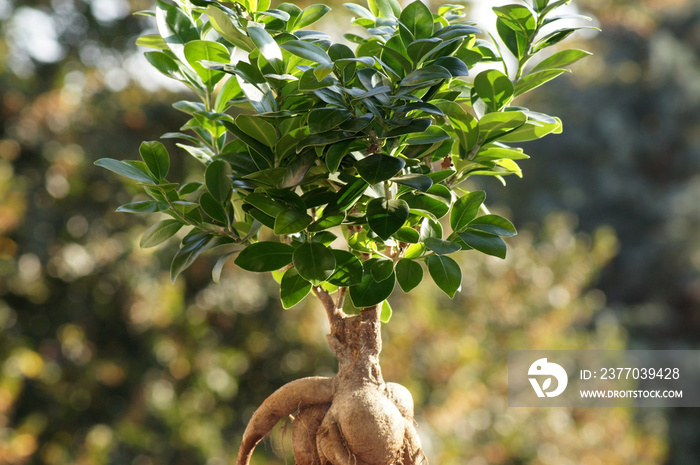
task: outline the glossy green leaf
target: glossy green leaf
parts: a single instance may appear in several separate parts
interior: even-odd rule
[[[297,270],[293,267],[286,271],[282,277],[280,284],[280,296],[283,308],[288,309],[294,306],[303,300],[309,293],[312,287],[311,283],[300,276]]]
[[[444,56],[446,57],[441,57],[435,60],[434,64],[443,67],[448,70],[453,77],[468,76],[469,72],[467,65],[460,59],[456,57],[450,56]]]
[[[156,4],[156,22],[159,33],[170,49],[182,62],[186,62],[184,51],[185,44],[191,41],[200,39],[199,32],[194,24],[187,14],[177,6],[158,0]]]
[[[363,263],[363,274],[361,282],[356,285],[350,286],[349,292],[353,305],[358,308],[366,308],[381,303],[391,295],[394,289],[396,280],[394,271],[388,278],[378,282],[374,280],[371,274],[371,267],[377,259],[370,259]]]
[[[392,316],[393,312],[392,308],[388,301],[389,300],[384,300],[381,307],[380,314],[380,321],[383,323],[388,323],[390,320]]]
[[[478,230],[468,230],[457,235],[470,247],[483,253],[501,258],[506,258],[506,245],[502,238],[497,235],[491,234]]]
[[[275,147],[278,140],[277,136],[277,132],[274,126],[260,117],[255,115],[239,115],[236,119],[236,126],[247,135],[271,148]]]
[[[247,195],[244,199],[244,201],[265,213],[265,214],[274,218],[286,209],[287,207],[284,203],[274,199],[265,193],[260,193],[256,192]]]
[[[413,63],[418,64],[422,58],[435,48],[443,41],[437,38],[427,38],[425,39],[419,39],[412,42],[406,47],[406,53]],[[410,62],[408,62],[409,68],[405,72],[411,72]],[[395,52],[401,55],[400,52]]]
[[[328,131],[335,128],[350,118],[352,114],[349,110],[336,108],[321,108],[310,111],[308,119],[308,125],[310,133],[320,133]]]
[[[367,206],[367,220],[370,228],[380,237],[385,241],[402,226],[408,218],[409,214],[409,206],[404,200],[398,199],[393,199],[377,198],[369,202]]]
[[[563,50],[555,53],[549,57],[543,60],[532,69],[531,72],[535,72],[547,70],[563,69],[581,59],[591,55],[591,53],[583,50],[575,49],[569,49],[567,50]]]
[[[478,28],[473,26],[462,24],[454,24],[442,28],[438,30],[432,35],[445,41],[451,40],[457,38],[462,38],[466,36],[473,35],[477,34],[481,32]]]
[[[389,180],[398,184],[407,186],[424,192],[428,190],[433,184],[432,179],[428,176],[420,174],[410,174],[402,176],[392,178]]]
[[[121,206],[116,209],[116,212],[137,213],[150,213],[164,211],[168,209],[168,205],[164,202],[152,201],[138,201],[127,204]]]
[[[449,204],[446,204],[445,201],[429,195],[423,194],[408,194],[401,197],[403,199],[407,202],[410,208],[429,212],[437,218],[440,218],[447,214],[449,210]]]
[[[435,65],[428,65],[409,74],[399,82],[399,86],[422,86],[433,85],[443,80],[452,78],[452,74],[448,70],[441,66]]]
[[[384,258],[378,258],[373,263],[370,268],[370,272],[374,280],[378,282],[382,281],[390,277],[394,270],[394,264],[392,260]]]
[[[516,228],[514,226],[509,220],[497,215],[489,214],[475,218],[469,225],[469,229],[475,229],[487,233],[504,237],[511,237],[517,234]]]
[[[585,29],[598,29],[597,27],[579,27],[565,28],[559,29],[548,34],[536,43],[533,48],[533,54],[547,47],[552,46],[560,42],[566,38],[574,32],[578,30]]]
[[[203,192],[199,199],[199,205],[206,214],[214,220],[225,225],[228,221],[226,211],[223,205],[218,201],[208,192]]]
[[[212,237],[204,233],[199,233],[194,235],[188,243],[182,242],[184,243],[172,259],[170,272],[173,283],[179,275],[192,264],[201,253],[209,249],[214,241]]]
[[[420,1],[416,0],[405,7],[399,17],[399,21],[403,27],[399,28],[401,39],[406,47],[415,40],[420,39],[425,39],[430,38],[433,34],[433,18],[432,14],[426,5]]]
[[[313,62],[325,64],[331,64],[332,62],[326,51],[317,45],[312,43],[299,40],[291,40],[281,44],[282,48],[297,56]]]
[[[444,240],[433,237],[429,237],[424,240],[426,247],[435,253],[441,255],[450,254],[461,250],[461,246],[457,243]]]
[[[168,48],[167,44],[160,34],[147,34],[139,37],[136,41],[136,45],[145,47],[152,48],[159,50],[164,50]]]
[[[260,53],[270,64],[274,68],[276,72],[280,74],[284,73],[284,65],[282,52],[278,44],[266,30],[257,26],[249,26],[247,29],[250,37],[260,52]]]
[[[140,242],[140,248],[146,248],[153,247],[162,243],[177,233],[183,225],[180,221],[170,219],[157,222],[146,230],[141,237]]]
[[[139,151],[142,159],[147,165],[149,170],[154,177],[159,180],[164,180],[168,173],[170,165],[169,155],[163,144],[157,141],[144,141],[140,146]]]
[[[236,250],[224,254],[220,257],[218,259],[212,269],[212,279],[214,283],[219,284],[220,282],[221,275],[223,268],[226,263],[233,255],[237,254],[241,250]]]
[[[236,259],[234,263],[244,270],[256,272],[265,272],[279,270],[292,262],[292,257],[295,250],[292,246],[277,242],[264,241],[252,244],[242,250]]]
[[[199,62],[206,62],[221,63],[225,64],[230,63],[231,59],[230,53],[223,44],[216,42],[205,40],[196,40],[187,43],[184,48],[184,53],[188,62],[201,78],[205,85],[212,86],[225,76],[223,72],[210,69]]]
[[[478,95],[484,102],[491,111],[496,112],[508,105],[512,99],[514,94],[514,87],[510,79],[499,70],[492,69],[483,71],[477,75],[474,81],[474,89]]]
[[[420,133],[413,134],[406,138],[405,143],[410,145],[433,144],[441,141],[446,140],[451,138],[449,134],[443,129],[437,126],[429,126],[424,132]]]
[[[519,61],[524,59],[528,51],[529,43],[528,39],[524,36],[516,32],[508,26],[504,20],[499,17],[496,22],[496,28],[499,36],[508,49],[515,57]]]
[[[453,298],[455,294],[461,287],[462,273],[458,264],[452,258],[442,255],[432,255],[427,258],[428,270],[430,275],[437,286],[451,298]]]
[[[422,266],[416,261],[407,258],[403,258],[396,263],[396,278],[401,288],[405,293],[409,292],[422,282],[424,272]]]
[[[484,191],[473,191],[459,198],[454,204],[450,213],[450,225],[453,231],[457,232],[465,230],[469,224],[478,214],[481,204],[484,202],[486,195]]]
[[[293,257],[293,263],[300,276],[314,284],[318,284],[328,279],[334,272],[336,265],[335,257],[331,250],[327,247],[319,243],[307,242],[298,247],[294,252]]]
[[[232,192],[232,184],[229,175],[232,173],[230,165],[226,162],[222,160],[213,160],[207,167],[205,173],[205,182],[207,189],[216,201],[223,203],[228,201]]]
[[[489,113],[483,116],[479,121],[479,132],[483,144],[486,144],[504,136],[509,133],[517,129],[526,123],[528,118],[523,112],[516,111],[510,112],[499,112]]]
[[[506,25],[517,33],[529,39],[534,33],[537,27],[537,23],[531,11],[526,6],[517,4],[511,4],[493,8],[493,10],[496,14]]]
[[[293,25],[293,30],[300,29],[304,28],[316,22],[328,13],[332,9],[326,5],[320,4],[316,4],[308,7],[304,9],[301,13],[296,19]]]
[[[409,243],[418,243],[420,240],[419,232],[411,227],[406,226],[401,228],[393,234],[394,238],[399,241]]]
[[[348,251],[333,249],[332,250],[336,263],[335,272],[329,277],[327,281],[332,284],[341,287],[345,287],[361,283],[363,272],[362,262],[354,255]]]
[[[276,216],[274,224],[274,232],[278,235],[285,235],[297,233],[305,229],[313,221],[312,217],[305,212],[292,208],[284,210]]]
[[[541,138],[550,133],[561,133],[562,129],[562,124],[561,119],[540,113],[529,111],[523,111],[527,117],[527,122],[521,126],[506,135],[499,137],[499,141],[504,142],[520,142],[534,140]]]
[[[371,185],[387,180],[393,177],[403,169],[405,165],[405,161],[399,158],[383,154],[373,154],[355,163],[355,167],[358,173],[365,181]]]
[[[165,53],[158,51],[145,52],[144,55],[151,65],[164,75],[168,77],[176,80],[185,82],[187,79],[176,61]]]
[[[552,80],[562,74],[571,71],[564,69],[548,69],[550,70],[545,70],[528,74],[518,81],[515,87],[514,94],[516,97],[540,86]]]
[[[228,14],[215,4],[210,4],[207,8],[206,13],[212,26],[222,37],[233,45],[247,52],[251,52],[256,46],[251,39],[234,25],[232,18],[229,17]]]
[[[102,158],[95,161],[95,165],[105,168],[113,172],[145,184],[152,185],[157,184],[148,175],[134,166],[123,161],[107,158]]]
[[[400,6],[396,0],[368,0],[368,5],[372,13],[376,16],[386,18],[398,17],[401,11]]]

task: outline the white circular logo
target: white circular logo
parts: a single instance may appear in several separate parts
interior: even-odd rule
[[[555,363],[547,361],[547,358],[542,358],[534,362],[530,367],[528,371],[528,376],[536,376],[528,378],[538,397],[555,397],[561,394],[565,389],[568,383],[568,377],[566,372],[563,367]],[[550,389],[554,377],[557,381],[556,389]],[[543,377],[547,377],[540,386],[537,377]]]

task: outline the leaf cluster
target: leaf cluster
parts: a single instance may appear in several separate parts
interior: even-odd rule
[[[164,212],[168,217],[147,229],[140,245],[154,247],[188,227],[170,268],[173,280],[205,250],[226,246],[213,272],[216,281],[226,260],[234,256],[237,266],[253,272],[275,272],[279,280],[284,307],[292,307],[314,289],[349,291],[350,304],[359,309],[384,302],[398,285],[407,293],[422,281],[425,266],[434,283],[452,298],[461,286],[461,268],[451,255],[464,249],[504,258],[507,250],[503,238],[517,234],[509,220],[487,212],[484,191],[466,191],[465,182],[472,176],[522,176],[518,162],[529,157],[514,144],[561,132],[560,119],[513,105],[514,99],[567,71],[566,67],[589,54],[580,50],[562,50],[529,67],[531,59],[573,33],[575,27],[546,32],[560,18],[552,14],[570,0],[542,0],[496,7],[498,35],[519,66],[511,77],[501,50],[464,17],[461,6],[443,5],[434,14],[418,0],[401,9],[396,0],[369,0],[367,7],[345,4],[366,34],[344,36],[352,45],[333,43],[326,33],[307,29],[331,10],[321,3],[302,9],[288,2],[272,8],[268,0],[248,0],[228,6],[212,0],[184,0],[173,3],[158,0],[155,11],[141,13],[155,17],[158,33],[139,37],[138,44],[152,49],[144,55],[157,70],[189,87],[197,100],[176,101],[173,106],[189,118],[179,131],[164,134],[203,165],[200,180],[182,185],[166,180],[171,157],[160,141],[143,142],[139,161],[98,160],[97,164],[140,183],[151,199],[120,206],[119,211],[138,213]],[[470,68],[485,63],[493,65],[471,79]],[[384,303],[386,320],[391,309]]]

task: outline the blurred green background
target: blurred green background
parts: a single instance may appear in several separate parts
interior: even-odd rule
[[[113,212],[139,191],[91,164],[99,157],[135,158],[140,141],[155,139],[185,122],[169,105],[180,88],[164,86],[133,45],[136,37],[153,23],[130,13],[152,7],[151,0],[0,0],[0,306],[0,464],[227,464],[234,456],[247,418],[265,397],[285,382],[308,375],[333,375],[336,363],[325,342],[326,322],[321,308],[311,299],[286,312],[277,301],[278,288],[272,279],[227,267],[220,285],[211,284],[211,257],[202,257],[172,286],[166,269],[177,244],[141,251],[136,242],[150,219]],[[526,106],[563,117],[565,132],[526,147],[533,158],[524,164],[525,179],[511,179],[506,190],[494,181],[484,182],[492,206],[513,218],[521,233],[510,242],[506,261],[463,253],[463,292],[451,301],[429,282],[407,297],[399,292],[393,297],[394,317],[384,328],[383,367],[386,379],[407,385],[416,400],[419,430],[431,463],[441,465],[529,464],[534,465],[697,464],[700,460],[700,416],[697,409],[508,409],[505,359],[509,349],[698,349],[700,325],[700,4],[693,0],[579,0],[580,10],[596,17],[603,31],[578,44],[596,54],[575,67],[575,72],[537,91]],[[289,425],[281,424],[255,455],[256,465],[292,463]],[[195,165],[181,152],[172,169],[182,180]],[[347,30],[345,12],[336,23],[323,21],[331,31]],[[496,2],[473,0],[472,9],[485,10]]]

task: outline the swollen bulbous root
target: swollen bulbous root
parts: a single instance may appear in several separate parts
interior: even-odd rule
[[[311,377],[294,381],[283,386],[266,399],[253,415],[244,434],[238,456],[238,465],[248,465],[255,446],[268,434],[280,419],[293,415],[292,439],[296,465],[427,465],[414,424],[413,415],[413,400],[408,390],[397,383],[384,383],[378,361],[381,345],[379,305],[362,310],[359,315],[347,316],[338,309],[325,291],[315,287],[314,291],[326,306],[332,331],[328,336],[329,346],[339,360],[338,374],[332,378]]]
[[[238,457],[238,465],[248,465],[253,451],[258,442],[268,434],[279,420],[293,414],[292,432],[293,448],[296,465],[427,465],[413,422],[413,404],[410,394],[403,386],[393,383],[378,385],[369,384],[350,387],[338,386],[332,378],[313,377],[301,379],[287,384],[268,397],[253,415],[245,432]]]

